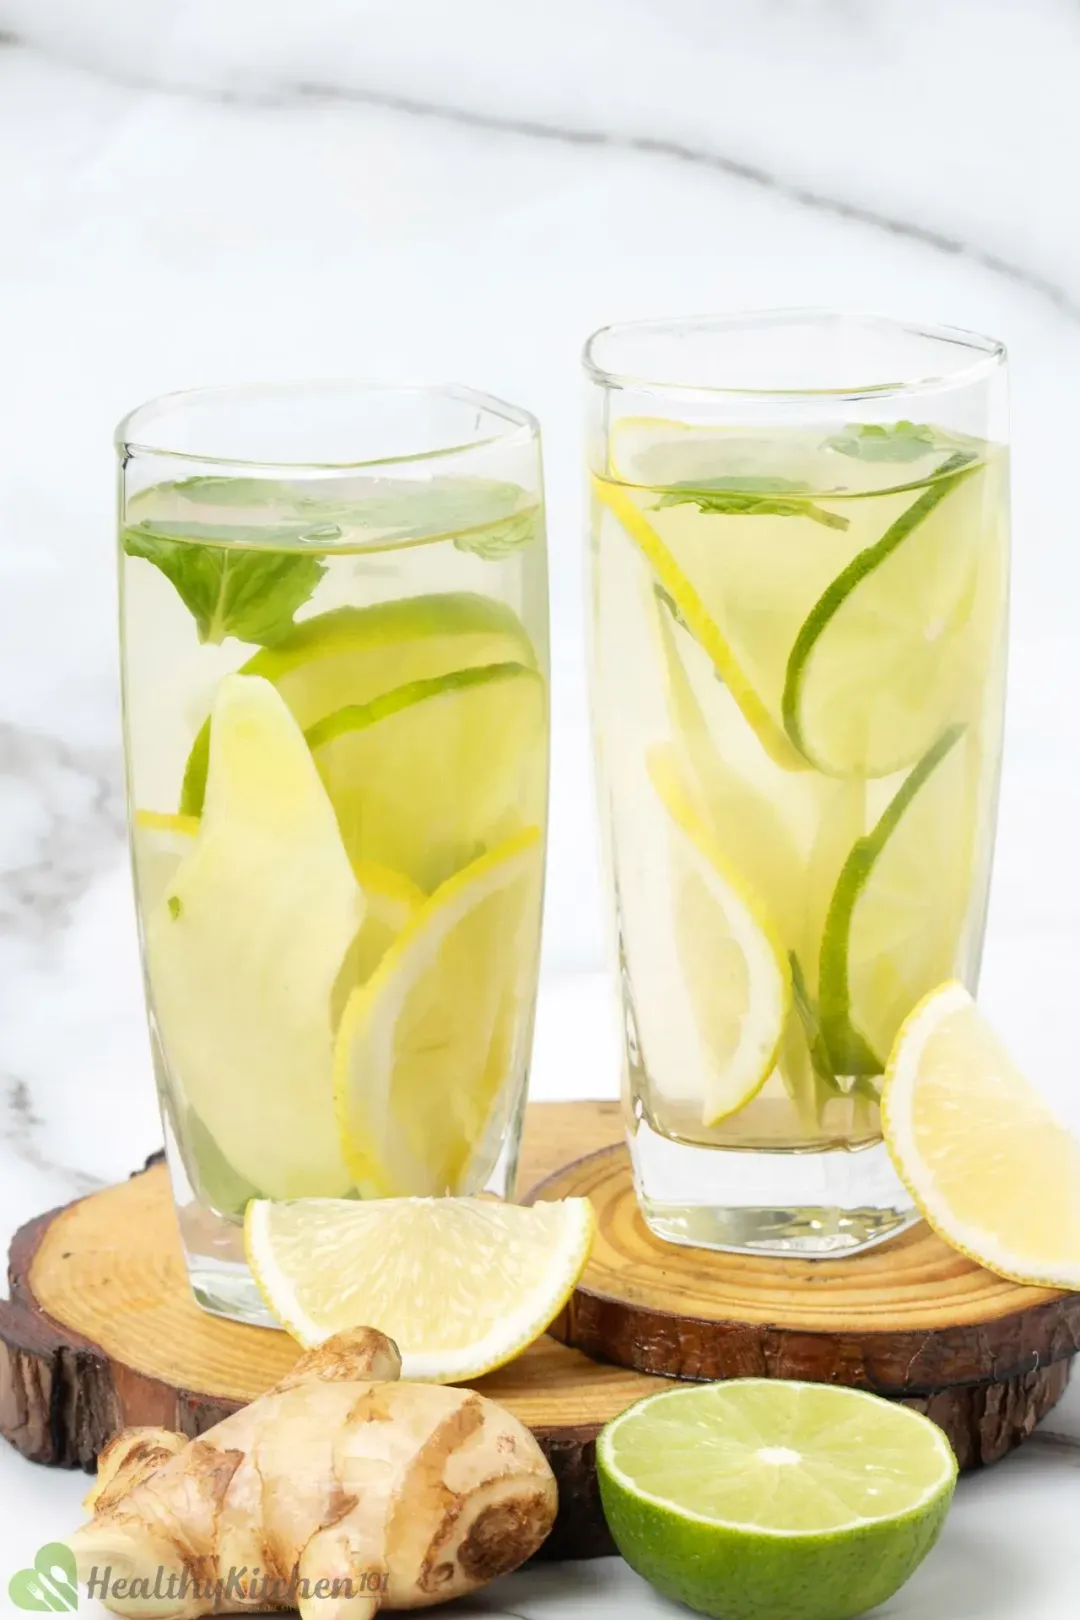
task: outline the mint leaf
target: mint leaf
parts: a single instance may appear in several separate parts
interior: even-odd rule
[[[300,552],[245,550],[165,537],[144,525],[123,532],[122,543],[127,555],[149,561],[167,577],[194,618],[200,642],[219,644],[228,636],[253,644],[270,645],[292,628],[296,611],[308,600],[326,569],[317,557]]]
[[[489,560],[497,560],[512,551],[531,542],[535,538],[537,530],[537,510],[533,510],[518,513],[497,523],[454,536],[454,546],[461,551],[474,554]]]
[[[850,424],[839,433],[825,439],[825,447],[839,453],[869,462],[906,462],[919,459],[940,448],[933,429],[904,420],[893,424]]]
[[[848,519],[825,509],[799,491],[801,486],[779,478],[726,478],[721,485],[705,481],[676,485],[662,494],[656,504],[656,509],[692,503],[705,515],[771,516],[802,516],[833,529],[844,530],[848,528]]]

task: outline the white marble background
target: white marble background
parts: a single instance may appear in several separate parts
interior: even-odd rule
[[[616,1061],[603,979],[582,659],[578,348],[596,324],[636,315],[828,302],[971,326],[1003,336],[1012,350],[1015,464],[1015,610],[1005,784],[983,997],[1021,1056],[1080,1125],[1074,1007],[1080,958],[1079,533],[1073,502],[1080,351],[1080,243],[1074,170],[1080,135],[1080,8],[1071,0],[602,0],[206,0],[0,0],[0,1105],[0,1237],[35,1210],[130,1169],[156,1142],[122,834],[112,559],[112,424],[131,404],[164,390],[208,382],[307,374],[455,378],[520,401],[543,419],[551,516],[556,723],[552,863],[536,1090],[545,1095],[612,1091]],[[1080,1499],[1080,1401],[1076,1393],[1023,1454],[963,1488],[943,1549],[885,1615],[936,1620],[1063,1620],[1080,1602],[1070,1543]],[[0,1457],[0,1573],[71,1523],[79,1483]],[[534,1615],[575,1612],[585,1596],[598,1615],[663,1609],[614,1565],[518,1582],[511,1606]]]

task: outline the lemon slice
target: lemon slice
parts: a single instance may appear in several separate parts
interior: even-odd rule
[[[667,750],[659,746],[648,754],[648,776],[667,814],[669,899],[678,963],[676,978],[689,1002],[698,1039],[697,1062],[677,1079],[678,1089],[695,1095],[701,1123],[713,1125],[742,1107],[760,1090],[774,1068],[791,1004],[790,968],[784,949],[760,902],[728,864],[706,828],[698,821]],[[673,996],[675,978],[670,968],[657,974],[641,957],[642,934],[635,929],[632,971],[635,996],[644,996],[650,1008],[646,1021],[659,1038],[648,1043],[654,1053],[675,1054],[679,1048],[663,1035],[680,1015]],[[663,937],[655,915],[649,928],[654,939]]]
[[[652,499],[651,492],[633,491],[593,475],[592,486],[596,498],[610,510],[628,536],[640,547],[659,581],[671,597],[689,631],[705,650],[719,675],[769,756],[788,769],[803,769],[805,761],[786,735],[778,717],[760,697],[746,668],[737,655],[716,614],[716,606],[718,571],[714,546],[712,564],[703,571],[695,568],[696,554],[690,559],[680,558],[678,540],[685,525],[682,516],[669,517],[664,539],[646,504]],[[675,546],[667,537],[668,530],[677,530]]]
[[[251,1201],[245,1215],[245,1247],[250,1267],[271,1309],[304,1347],[315,1346],[336,1332],[362,1325],[378,1328],[394,1340],[401,1354],[403,1378],[435,1382],[458,1382],[477,1378],[512,1359],[543,1333],[567,1300],[588,1259],[596,1222],[589,1199],[575,1198],[520,1207],[485,1198],[402,1198],[359,1202],[353,1200]]]
[[[1057,1117],[1017,1068],[961,983],[952,980],[930,992],[904,1023],[890,1056],[882,1100],[882,1119],[887,1145],[898,1172],[928,1222],[951,1245],[994,1272],[1021,1283],[1080,1290],[1080,1141]]]
[[[345,705],[365,705],[383,693],[415,681],[433,679],[459,669],[510,661],[535,669],[537,656],[521,621],[507,605],[478,593],[450,592],[393,599],[366,607],[344,607],[304,620],[272,647],[257,652],[240,672],[260,676],[275,683],[304,731]],[[186,765],[180,811],[199,815],[205,790],[210,722],[208,718],[198,735]]]
[[[806,866],[820,817],[821,784],[811,773],[782,771],[757,748],[729,694],[715,678],[704,652],[677,622],[662,598],[655,602],[655,621],[675,751],[698,818],[711,831],[731,870],[741,873],[766,906],[788,948],[802,947],[807,907]]]
[[[135,877],[140,904],[145,914],[150,912],[162,897],[182,860],[192,851],[199,828],[199,818],[137,809],[132,820],[132,846]]]
[[[826,588],[802,625],[791,649],[782,700],[784,722],[795,745],[818,769],[837,776],[884,777],[916,760],[949,722],[965,716],[981,672],[974,668],[975,616],[982,557],[996,567],[989,540],[990,488],[985,468],[975,465],[938,478],[920,493],[876,542],[860,552]]]
[[[344,1194],[351,1184],[340,1150],[333,1112],[331,990],[363,915],[363,897],[346,854],[333,810],[296,722],[275,688],[263,679],[233,675],[222,680],[215,703],[205,811],[190,853],[181,861],[161,900],[145,917],[146,947],[154,1011],[173,1087],[202,1123],[225,1160],[243,1180],[272,1197]]]
[[[354,862],[375,862],[404,874],[427,891],[522,826],[542,818],[546,764],[545,735],[546,699],[543,678],[534,670],[513,662],[460,670],[389,691],[366,705],[350,706],[330,714],[307,732],[307,740],[338,817],[345,843]]]
[[[975,837],[977,770],[965,728],[960,724],[944,732],[903,783],[870,833],[855,842],[840,872],[825,922],[819,970],[821,1028],[836,1074],[879,1076],[897,1030],[911,1009],[931,987],[954,972],[971,890]]]
[[[337,1028],[351,993],[369,979],[389,947],[415,915],[426,899],[424,891],[402,874],[373,862],[360,861],[353,868],[364,897],[365,907],[363,921],[341,967],[332,996],[332,1023]]]
[[[369,1196],[438,1195],[480,1190],[490,1174],[505,1119],[524,1079],[538,944],[542,840],[538,828],[529,828],[447,880],[416,912],[365,985],[354,992],[342,1018],[333,1059],[337,1114],[345,1155],[358,1186]]]

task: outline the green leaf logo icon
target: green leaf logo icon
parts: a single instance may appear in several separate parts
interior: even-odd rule
[[[18,1609],[41,1612],[60,1612],[76,1610],[79,1602],[75,1556],[64,1543],[48,1543],[38,1551],[32,1567],[18,1571],[9,1581],[8,1592],[12,1602]]]

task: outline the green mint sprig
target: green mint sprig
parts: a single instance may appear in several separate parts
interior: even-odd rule
[[[894,424],[849,424],[842,431],[827,438],[824,446],[841,454],[867,462],[887,462],[902,463],[916,460],[946,446],[941,445],[933,428],[902,420]]]
[[[293,627],[295,613],[310,598],[326,567],[317,557],[296,551],[262,551],[212,545],[181,538],[169,538],[141,525],[123,532],[122,541],[126,555],[146,560],[165,574],[194,618],[200,643],[220,644],[228,635],[246,643],[267,646],[279,639]]]
[[[833,529],[846,530],[849,519],[830,511],[811,499],[800,485],[781,478],[753,477],[731,477],[720,480],[701,480],[673,486],[662,494],[656,504],[657,509],[686,504],[694,504],[701,513],[709,515],[768,516],[800,516]]]

